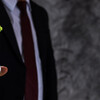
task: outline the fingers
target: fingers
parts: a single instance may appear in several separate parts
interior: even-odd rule
[[[8,72],[8,68],[4,66],[0,66],[0,77],[3,76]]]

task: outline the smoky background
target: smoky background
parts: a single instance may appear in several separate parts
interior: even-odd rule
[[[98,0],[32,0],[41,6],[45,8],[48,13],[49,19],[49,23],[50,31],[54,53],[55,58],[56,62],[57,77],[58,85],[58,99],[61,100],[100,100],[100,1]]]

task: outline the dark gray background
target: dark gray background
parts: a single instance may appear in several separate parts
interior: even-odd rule
[[[58,94],[59,100],[100,100],[100,0],[34,0],[36,3],[42,6],[47,10],[49,17],[49,22],[51,35],[54,52],[56,63],[57,74],[58,80]]]

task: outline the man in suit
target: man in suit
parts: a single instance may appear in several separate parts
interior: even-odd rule
[[[19,0],[0,0],[0,24],[3,28],[3,29],[0,33],[0,65],[2,65],[0,75],[0,85],[0,100],[32,100],[30,96],[35,96],[37,95],[37,98],[33,100],[57,100],[57,85],[56,74],[55,65],[52,48],[51,45],[49,29],[48,24],[48,17],[46,12],[44,9],[33,2],[28,0],[24,1],[26,2],[26,8],[27,16],[29,17],[25,18],[26,15],[24,15],[21,20],[22,12],[17,5]],[[28,46],[26,51],[22,49],[26,47],[23,46],[23,41],[25,42],[27,46],[31,43],[28,44],[29,40],[28,41],[29,37],[26,41],[24,41],[22,33],[26,34],[27,33],[27,28],[22,28],[28,26],[29,28],[28,32],[31,33],[33,41],[35,55],[34,53],[35,58],[34,63],[36,66],[36,72],[33,73],[30,77],[28,76],[27,75],[32,72],[28,72],[28,67],[32,65],[30,63],[26,64],[27,60],[26,54],[22,52],[24,51],[25,52],[29,49]],[[36,85],[31,84],[27,85],[27,82],[28,78],[30,82],[30,78],[35,73],[36,73],[37,84],[33,83]],[[35,89],[36,86],[38,90],[38,91],[36,95],[36,91],[30,92],[31,88]],[[30,90],[27,92],[26,86],[30,86]],[[28,18],[29,25],[26,24],[25,23]],[[25,20],[23,25],[21,21],[25,19]],[[33,51],[29,51],[30,54],[33,54]],[[26,99],[26,94],[30,95],[29,96],[28,95]],[[23,26],[24,24],[26,25],[27,26]],[[29,68],[32,69],[32,68],[33,67]],[[25,0],[20,0],[23,1]]]

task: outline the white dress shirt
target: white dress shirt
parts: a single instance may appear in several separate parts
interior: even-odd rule
[[[16,5],[18,0],[2,0],[5,6],[5,8],[11,21],[11,22],[14,32],[16,39],[19,49],[21,55],[24,62],[24,60],[22,52],[22,38],[21,33],[20,18],[20,12]],[[41,61],[39,56],[39,52],[37,42],[36,32],[35,30],[33,21],[31,15],[31,7],[30,2],[29,0],[25,0],[27,1],[27,13],[30,21],[32,32],[32,34],[34,42],[35,55],[37,68],[38,78],[38,100],[43,100],[43,83],[42,76]]]

